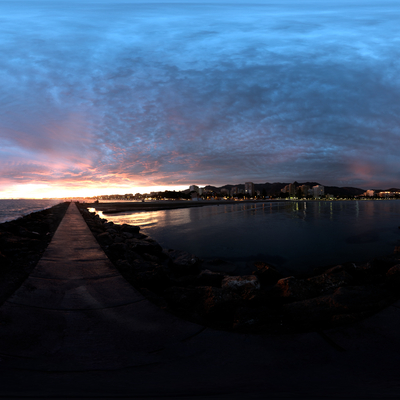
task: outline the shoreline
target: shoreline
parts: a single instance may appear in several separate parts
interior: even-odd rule
[[[238,201],[234,200],[207,200],[201,201],[179,200],[156,200],[144,202],[135,201],[129,202],[130,201],[101,202],[97,203],[93,202],[88,203],[84,202],[83,203],[77,202],[81,205],[84,205],[88,208],[94,208],[104,214],[115,214],[129,212],[136,212],[153,211],[170,210],[184,208],[192,208],[208,206],[221,206],[226,205],[249,204],[274,203],[281,202],[297,202],[301,203],[308,202],[328,202],[347,201],[351,202],[358,201],[394,201],[400,199],[303,199],[264,199],[262,200],[242,200]]]
[[[157,201],[139,202],[113,202],[105,203],[101,202],[97,203],[79,203],[84,205],[89,208],[94,208],[104,214],[113,214],[125,212],[132,212],[155,211],[168,210],[184,208],[195,208],[207,206],[215,206],[248,203],[258,203],[271,202],[288,201],[286,200],[253,200],[239,201],[229,200],[197,201],[175,200],[155,200]]]

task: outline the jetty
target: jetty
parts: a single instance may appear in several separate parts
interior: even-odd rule
[[[284,398],[348,398],[377,399],[398,397],[400,390],[398,378],[400,370],[398,358],[400,351],[400,300],[377,314],[353,325],[314,332],[279,335],[240,334],[213,329],[183,320],[160,309],[149,301],[122,277],[100,247],[74,203],[71,203],[50,244],[35,268],[21,286],[0,308],[0,369],[1,375],[0,398],[91,398],[114,399],[123,398],[146,399],[183,398],[187,399]]]

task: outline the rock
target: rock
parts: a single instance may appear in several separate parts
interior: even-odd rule
[[[145,260],[151,261],[157,263],[161,261],[159,257],[158,256],[146,253],[143,253],[142,256]]]
[[[240,291],[244,289],[260,289],[260,285],[259,281],[257,277],[253,275],[249,275],[245,276],[228,276],[223,279],[221,285],[222,289],[227,289],[235,291]]]
[[[373,284],[382,282],[384,278],[384,274],[378,273],[378,270],[374,268],[373,264],[369,261],[368,263],[359,265],[354,265],[354,268],[350,271],[351,275],[355,278],[355,281],[359,284]]]
[[[149,289],[157,293],[161,292],[173,284],[169,270],[165,266],[157,265],[135,261],[133,265],[134,270],[135,284],[140,287],[144,287]]]
[[[254,264],[257,269],[253,272],[254,275],[258,277],[259,280],[262,285],[275,285],[278,280],[283,278],[282,274],[280,273],[275,269],[271,266],[265,263],[261,262],[255,262]]]
[[[221,284],[221,288],[228,292],[232,292],[240,296],[242,300],[246,301],[248,303],[259,303],[261,299],[259,296],[260,288],[260,284],[257,277],[253,275],[249,275],[245,276],[228,276],[224,278]]]
[[[201,260],[197,257],[193,255],[186,252],[175,250],[165,250],[164,248],[163,253],[167,255],[170,261],[170,267],[172,271],[178,274],[183,275],[192,275],[200,273],[200,266]]]
[[[400,264],[399,264],[395,266],[394,266],[387,271],[386,276],[386,282],[387,286],[393,289],[400,289]]]
[[[125,257],[125,253],[127,246],[123,243],[114,243],[108,246],[108,254],[109,252],[112,258],[120,259],[124,259]]]
[[[307,281],[310,285],[310,295],[315,296],[331,291],[339,287],[344,286],[350,285],[354,282],[354,278],[342,268],[336,267],[326,271],[326,273],[307,279]]]
[[[380,257],[373,259],[370,263],[370,264],[373,270],[376,274],[382,274],[382,275],[386,274],[388,270],[392,267],[396,265],[396,261],[391,257]]]
[[[128,232],[122,232],[122,234],[125,238],[130,239],[134,237],[134,235],[132,233]]]
[[[306,280],[302,279],[298,279],[292,276],[285,278],[281,279],[276,283],[275,287],[281,297],[288,301],[297,301],[306,299],[314,296],[315,292],[315,287]]]
[[[131,250],[132,250],[140,254],[146,253],[149,254],[153,254],[157,255],[162,253],[162,249],[160,245],[156,242],[150,239],[141,240],[133,238],[131,239],[127,239],[126,242]]]
[[[199,314],[207,318],[208,320],[221,323],[227,323],[231,324],[233,321],[233,317],[237,307],[243,306],[244,302],[239,295],[232,291],[222,289],[213,287],[199,287],[202,291],[201,301],[197,304],[197,310]]]
[[[122,224],[120,228],[121,232],[125,233],[129,233],[133,235],[139,233],[140,229],[140,227],[139,226],[135,226],[126,224]]]
[[[137,239],[144,239],[148,238],[148,236],[144,234],[140,233],[136,233],[132,235],[134,236],[133,237]]]
[[[103,225],[103,226],[107,231],[107,229],[112,228],[114,227],[114,223],[112,222],[105,222]]]
[[[96,236],[96,238],[101,246],[108,246],[112,244],[113,242],[113,240],[109,232],[104,232]]]
[[[206,270],[201,271],[199,275],[197,277],[196,284],[199,286],[204,286],[221,287],[222,280],[224,279],[225,275],[221,273],[211,271],[206,269]]]
[[[207,269],[214,272],[219,272],[227,274],[236,275],[238,272],[238,266],[235,264],[225,260],[219,259],[212,259],[205,261],[202,265],[203,269]]]
[[[372,285],[367,286],[339,287],[330,295],[321,296],[310,299],[299,301],[284,305],[282,308],[283,313],[287,321],[303,324],[304,323],[323,323],[331,319],[334,315],[355,313],[376,311],[381,308],[387,305],[387,300],[389,296],[388,292]]]
[[[125,238],[124,237],[120,235],[116,235],[113,240],[114,240],[114,243],[123,243],[125,242]]]

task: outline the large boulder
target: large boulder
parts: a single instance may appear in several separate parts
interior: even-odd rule
[[[239,296],[242,299],[248,302],[257,302],[260,289],[260,285],[259,281],[257,277],[253,275],[248,275],[246,276],[227,276],[222,280],[221,287],[226,292],[232,292]]]
[[[326,273],[313,277],[307,279],[307,281],[310,285],[311,295],[315,296],[331,292],[335,289],[342,286],[348,286],[354,282],[354,278],[342,268],[336,267],[326,271]]]
[[[313,284],[304,279],[298,279],[292,276],[285,278],[281,279],[276,283],[275,287],[276,291],[280,297],[288,301],[297,301],[306,299],[315,296],[315,289]]]
[[[139,287],[147,288],[157,293],[162,291],[171,286],[173,283],[169,269],[165,266],[154,263],[141,261],[139,260],[134,260],[132,264],[134,279],[134,284]]]
[[[253,273],[254,275],[258,277],[259,280],[262,285],[275,285],[278,280],[283,278],[282,274],[276,270],[276,269],[269,265],[263,262],[255,262],[254,265],[256,269]]]
[[[199,314],[205,317],[210,321],[225,324],[232,324],[234,314],[237,308],[244,305],[242,298],[238,294],[233,291],[225,290],[220,288],[210,287],[199,287],[202,291],[201,301],[197,305],[197,310]]]
[[[376,311],[388,304],[389,293],[381,288],[374,285],[366,286],[339,287],[331,294],[286,304],[282,308],[283,313],[287,321],[303,324],[304,323],[323,323],[332,319],[334,315],[368,312]]]
[[[99,234],[95,237],[101,246],[108,246],[112,244],[113,243],[113,239],[110,233],[108,232],[104,232]]]
[[[129,233],[133,235],[139,233],[140,229],[140,227],[139,226],[135,226],[126,224],[122,224],[120,228],[120,231],[124,233]]]
[[[116,242],[118,243],[113,243],[110,245],[109,246],[107,251],[109,256],[114,259],[124,259],[125,257],[125,252],[127,247],[125,243],[120,243]]]
[[[140,254],[144,254],[145,253],[149,254],[158,255],[162,253],[162,249],[160,245],[156,242],[154,240],[148,239],[141,240],[134,238],[130,239],[127,239],[125,242],[129,247],[131,250]]]
[[[185,252],[177,250],[168,250],[164,249],[163,253],[168,257],[171,270],[176,273],[182,275],[192,275],[200,273],[200,268],[201,260],[197,257],[192,254]]]
[[[225,275],[222,273],[210,271],[211,270],[206,269],[206,270],[201,271],[196,280],[196,285],[200,286],[204,286],[221,287],[222,281],[224,279]]]

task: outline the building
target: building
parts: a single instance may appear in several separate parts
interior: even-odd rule
[[[324,188],[324,186],[320,185],[315,185],[317,186],[313,186],[313,197],[317,198],[325,195]]]
[[[189,187],[189,191],[191,192],[195,191],[193,192],[199,193],[199,187],[196,185],[192,185]]]
[[[245,193],[250,195],[251,196],[255,194],[254,185],[254,183],[252,182],[245,182]]]
[[[311,186],[305,185],[300,185],[298,189],[300,190],[302,195],[304,196],[308,196],[309,191],[310,187]]]
[[[220,192],[221,192],[221,194],[225,196],[229,196],[229,189],[225,188],[222,188]]]
[[[375,191],[373,190],[367,190],[364,194],[364,196],[369,197],[373,197],[375,195]]]
[[[282,189],[281,190],[282,193],[288,193],[290,197],[294,197],[296,194],[296,190],[297,188],[295,184],[288,184]]]
[[[294,197],[296,194],[296,189],[297,189],[295,185],[296,184],[290,184],[288,185],[287,194],[288,192],[290,197]]]

